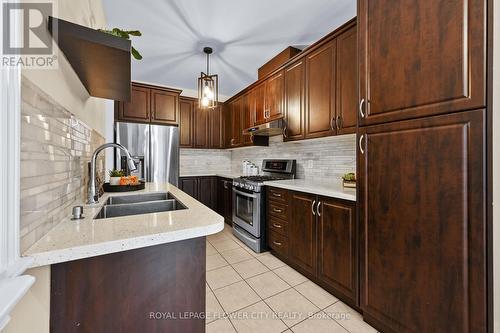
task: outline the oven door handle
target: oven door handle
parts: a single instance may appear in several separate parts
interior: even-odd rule
[[[244,192],[237,190],[234,188],[233,187],[233,191],[237,194],[239,194],[243,196],[250,197],[256,199],[257,197],[257,195]]]

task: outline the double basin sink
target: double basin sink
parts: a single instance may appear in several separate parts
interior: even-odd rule
[[[117,196],[109,197],[99,212],[93,219],[101,219],[124,216],[137,215],[186,209],[186,207],[168,192],[162,192],[158,193],[152,193],[132,195]]]

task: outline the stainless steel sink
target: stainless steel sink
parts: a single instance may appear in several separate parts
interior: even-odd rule
[[[153,193],[141,194],[129,195],[117,196],[109,197],[104,205],[111,205],[122,204],[135,203],[155,201],[175,199],[170,193],[166,192],[160,192],[158,193]]]
[[[131,195],[110,197],[106,202],[94,219],[102,219],[114,217],[136,215],[153,213],[186,209],[186,207],[168,192],[166,193],[154,193]]]

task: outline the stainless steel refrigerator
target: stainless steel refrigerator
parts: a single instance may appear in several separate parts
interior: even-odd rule
[[[134,160],[138,161],[138,167],[135,173],[139,178],[149,182],[168,182],[176,186],[178,185],[179,169],[179,127],[158,125],[117,122],[115,125],[115,142],[120,143],[128,149]],[[115,169],[125,169],[127,166],[122,164],[122,158],[120,150],[115,150]]]

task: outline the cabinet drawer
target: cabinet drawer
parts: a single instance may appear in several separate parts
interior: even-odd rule
[[[274,216],[284,220],[288,222],[288,207],[285,205],[281,203],[270,201],[268,203],[268,213],[270,216]]]
[[[274,217],[270,217],[268,223],[268,228],[273,231],[282,235],[288,237],[288,223],[285,221],[278,219]]]
[[[283,255],[288,256],[288,238],[275,232],[271,230],[269,230],[268,244],[270,248]]]
[[[272,201],[282,202],[283,203],[287,203],[288,199],[288,191],[285,189],[284,189],[269,187],[268,192],[268,199]]]

